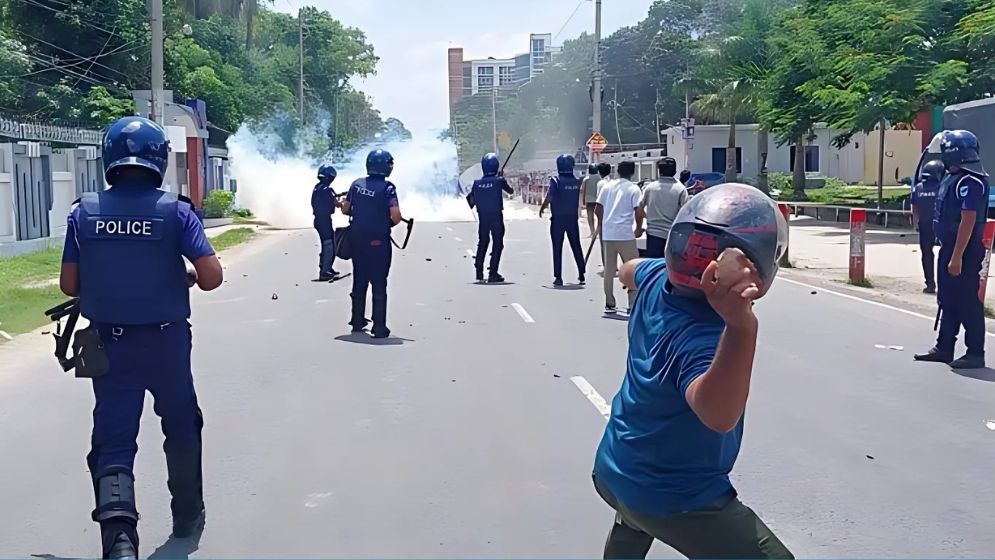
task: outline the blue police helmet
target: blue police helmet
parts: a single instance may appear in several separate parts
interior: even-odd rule
[[[117,174],[115,170],[128,166],[145,168],[155,173],[160,180],[164,178],[168,163],[169,142],[165,130],[155,122],[138,116],[128,116],[120,119],[110,125],[105,134],[102,149],[102,157],[105,168],[105,179],[112,185]]]
[[[394,159],[390,153],[381,149],[377,149],[369,152],[366,162],[367,174],[388,177],[389,177],[394,167]]]
[[[919,180],[923,182],[929,180],[936,181],[936,182],[940,181],[945,173],[946,168],[943,162],[939,160],[931,160],[923,165],[920,172]]]
[[[482,157],[481,166],[484,176],[491,176],[499,174],[500,162],[496,154],[492,153],[487,153]]]
[[[571,175],[574,173],[575,161],[574,156],[568,154],[559,155],[556,161],[557,170],[558,174],[567,175]]]
[[[326,164],[320,166],[318,170],[317,177],[320,180],[326,180],[330,181],[334,180],[337,176],[337,171],[335,167],[331,165]]]
[[[987,176],[980,159],[980,144],[977,137],[971,132],[966,130],[943,131],[941,143],[941,159],[947,168],[955,166],[977,175]]]

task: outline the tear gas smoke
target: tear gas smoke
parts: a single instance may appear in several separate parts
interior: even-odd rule
[[[237,203],[274,227],[285,229],[312,227],[313,217],[310,205],[311,192],[316,182],[317,161],[302,153],[280,153],[281,139],[273,134],[254,131],[244,124],[228,141],[231,171],[238,184]],[[408,140],[390,141],[362,147],[339,159],[332,161],[339,173],[332,187],[338,192],[344,192],[355,179],[366,175],[365,160],[370,149],[381,148],[390,151],[396,163],[390,180],[396,185],[402,214],[417,221],[473,221],[472,212],[459,194],[456,146],[452,143],[426,134]],[[511,218],[534,217],[534,211],[511,211]],[[338,224],[348,220],[337,212],[335,218]]]

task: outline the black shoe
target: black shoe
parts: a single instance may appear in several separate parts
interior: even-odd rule
[[[480,282],[484,281],[484,274],[482,269],[476,269],[476,281]]]
[[[381,339],[388,338],[391,333],[390,329],[386,328],[380,329],[376,328],[371,331],[372,337],[376,339]]]
[[[949,363],[952,369],[981,369],[985,368],[985,359],[984,354],[971,354],[969,353]]]
[[[496,272],[493,272],[489,274],[487,281],[489,283],[500,283],[505,281],[504,277]]]
[[[605,314],[613,314],[617,313],[617,309],[616,306],[612,305],[606,305],[604,311]]]
[[[113,522],[106,522],[101,524],[102,544],[103,547],[102,558],[107,559],[138,559],[138,542],[137,533],[134,526],[129,523]]]
[[[935,286],[928,285],[921,291],[925,294],[935,294],[936,292]]]
[[[360,321],[353,321],[349,323],[352,326],[352,333],[363,332],[368,324],[369,324],[369,320],[364,318]]]
[[[945,352],[935,347],[924,354],[918,354],[914,355],[914,360],[917,361],[943,363],[949,364],[953,359],[953,352]]]
[[[164,445],[168,476],[167,485],[171,495],[171,511],[173,519],[173,537],[186,538],[202,528],[205,518],[203,495],[201,445],[198,441],[195,445],[179,446],[170,444]]]
[[[558,278],[555,278],[553,282],[553,286],[557,287],[561,287],[565,284],[561,278],[557,277]]]
[[[325,274],[321,274],[317,279],[311,280],[314,282],[327,282],[333,279],[334,275]]]
[[[586,285],[585,275],[583,274],[582,273],[579,277],[579,285],[583,286]]]

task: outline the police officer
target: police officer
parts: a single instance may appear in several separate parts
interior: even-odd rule
[[[478,243],[475,261],[476,281],[484,281],[483,266],[489,242],[493,240],[489,270],[488,282],[503,282],[504,278],[498,272],[501,255],[504,245],[503,241],[505,230],[503,219],[503,192],[510,194],[514,192],[508,183],[499,172],[500,163],[496,154],[488,153],[481,160],[483,178],[474,181],[471,190],[471,198],[477,209],[479,221],[478,230]]]
[[[934,213],[938,189],[945,170],[942,161],[934,160],[923,165],[918,182],[913,189],[911,197],[913,222],[919,233],[919,242],[925,282],[924,293],[935,294],[935,258],[934,247],[936,240],[932,219]]]
[[[353,253],[353,276],[351,325],[353,332],[360,332],[367,326],[365,315],[367,288],[372,285],[372,315],[373,325],[371,332],[374,338],[386,338],[391,334],[386,325],[387,305],[387,283],[392,255],[390,229],[402,221],[395,186],[387,179],[393,170],[394,160],[388,151],[377,149],[368,154],[366,165],[368,176],[353,182],[342,205],[343,213],[351,216],[351,245]]]
[[[92,478],[96,505],[91,518],[100,524],[103,558],[136,558],[139,545],[133,469],[145,392],[152,392],[164,435],[174,537],[189,537],[201,528],[204,520],[201,457],[201,432],[203,423],[192,378],[189,288],[195,283],[205,292],[221,286],[223,271],[189,199],[160,189],[167,166],[168,140],[162,127],[141,117],[126,117],[109,126],[101,151],[109,190],[84,194],[69,216],[60,282],[63,293],[79,297],[81,313],[98,332],[109,362],[108,372],[91,380],[95,397],[91,451],[86,458]],[[183,257],[194,263],[192,272],[186,269]]]
[[[335,207],[339,205],[336,194],[331,185],[337,175],[337,170],[332,165],[321,165],[318,171],[318,181],[313,190],[311,198],[311,204],[314,216],[314,227],[318,233],[321,245],[319,260],[319,275],[316,281],[327,281],[334,280],[339,275],[333,268],[335,256],[335,244],[332,217]]]
[[[568,238],[578,269],[580,285],[585,285],[585,271],[583,251],[581,246],[578,227],[581,183],[574,175],[575,158],[567,153],[557,157],[557,176],[551,178],[547,192],[539,211],[540,219],[545,210],[552,204],[551,227],[550,231],[553,249],[554,286],[563,286],[562,273],[562,249],[564,234]]]
[[[985,364],[984,354],[985,328],[983,303],[979,297],[981,267],[986,251],[982,239],[986,219],[989,191],[987,175],[980,161],[978,138],[967,130],[943,131],[940,138],[941,158],[948,172],[940,183],[934,215],[934,229],[940,242],[938,280],[938,303],[942,312],[937,343],[928,353],[914,356],[916,360],[949,363],[954,368],[962,369],[983,368]],[[967,354],[957,360],[953,360],[956,337],[962,324],[964,328]]]

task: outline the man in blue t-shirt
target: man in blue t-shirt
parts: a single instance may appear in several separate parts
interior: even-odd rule
[[[746,185],[726,184],[710,188],[694,198],[679,212],[668,240],[666,259],[634,260],[623,265],[619,275],[623,285],[639,293],[628,324],[629,346],[626,374],[596,456],[593,478],[597,492],[618,513],[604,552],[604,558],[645,558],[654,539],[659,539],[690,558],[793,558],[788,550],[750,508],[740,502],[728,476],[739,452],[743,431],[743,419],[755,354],[758,322],[752,310],[753,301],[765,294],[773,281],[785,243],[787,226],[774,203],[759,191]]]

